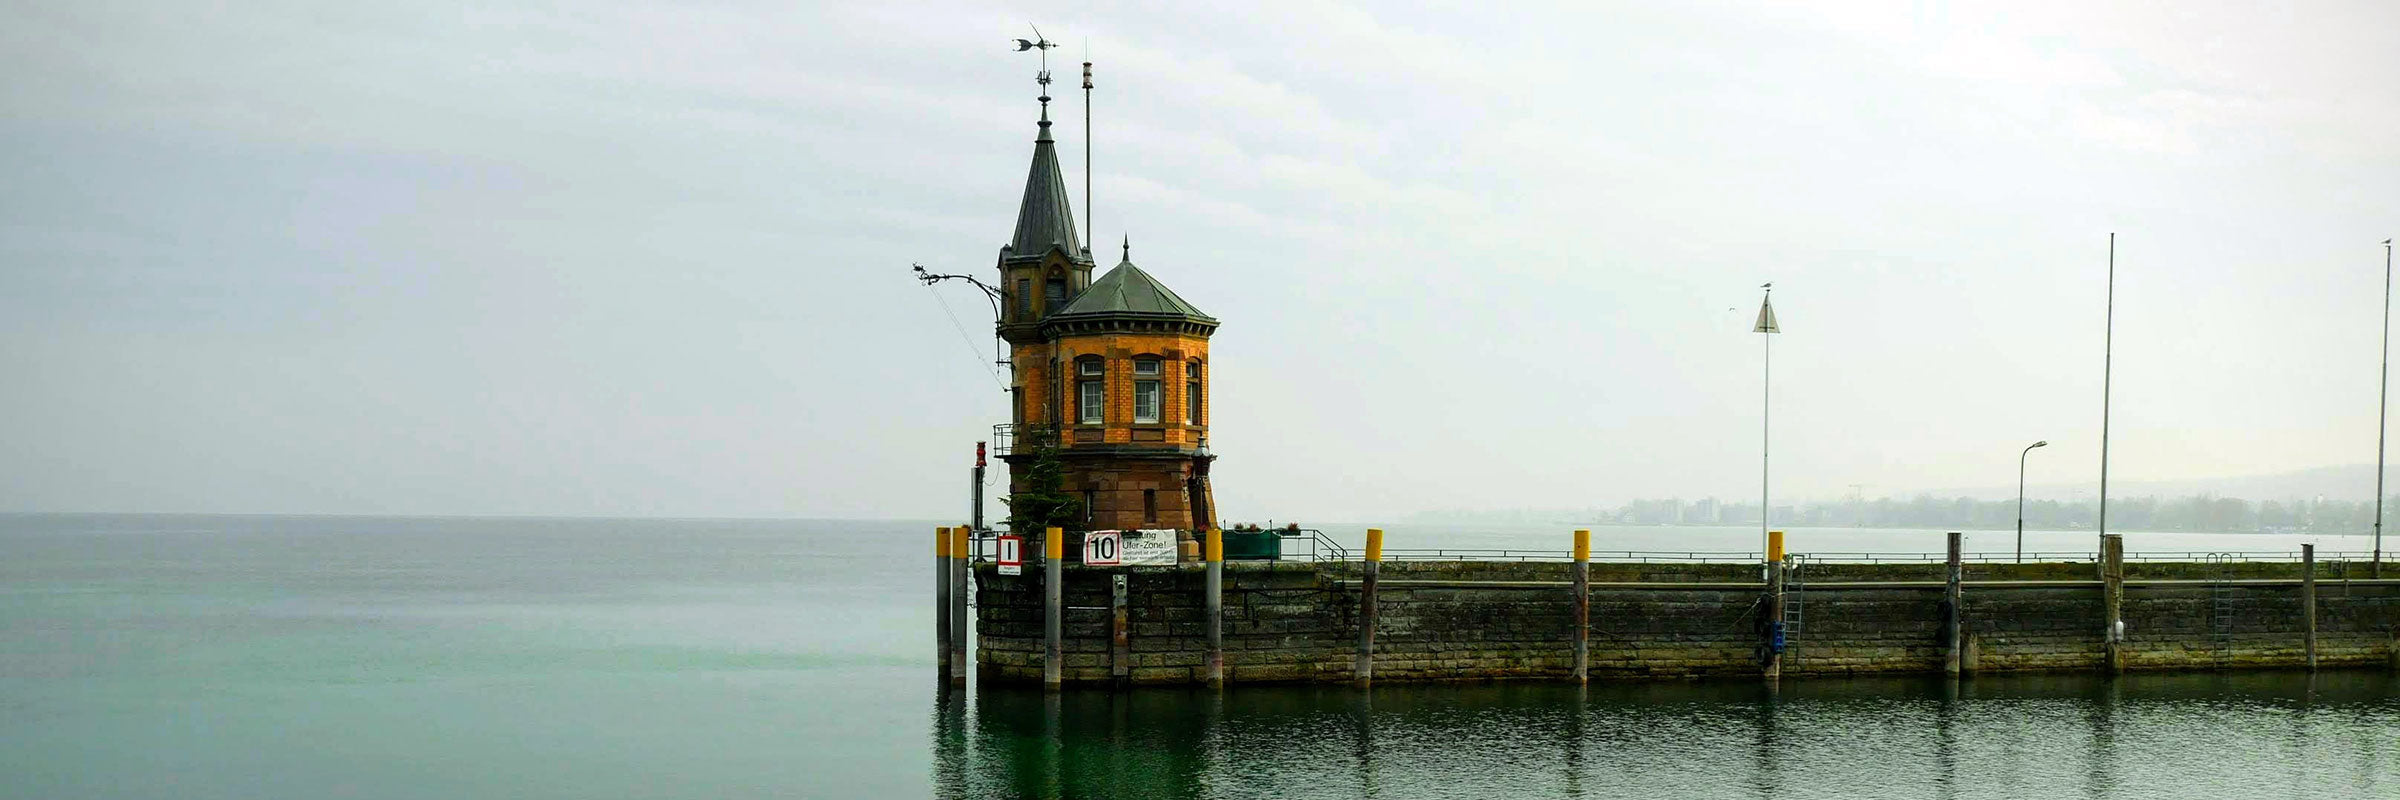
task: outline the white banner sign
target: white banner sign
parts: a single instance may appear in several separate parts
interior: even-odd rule
[[[1159,530],[1097,531],[1086,534],[1083,553],[1083,563],[1088,566],[1171,566],[1177,563],[1177,532],[1171,529]]]

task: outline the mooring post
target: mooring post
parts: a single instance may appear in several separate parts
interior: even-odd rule
[[[1788,566],[1783,560],[1784,531],[1768,531],[1766,552],[1762,554],[1765,560],[1766,592],[1763,605],[1764,623],[1761,627],[1765,635],[1762,677],[1772,686],[1779,680],[1783,653],[1789,639],[1784,620],[1786,607],[1785,588],[1788,576]]]
[[[1128,577],[1123,572],[1112,574],[1111,589],[1111,675],[1119,679],[1129,679],[1131,664],[1129,640]]]
[[[2110,675],[2120,674],[2125,666],[2123,649],[2124,629],[2122,611],[2125,575],[2124,571],[2122,534],[2105,534],[2101,539],[2100,570],[2103,583],[2104,669]]]
[[[949,527],[936,527],[936,595],[937,617],[936,631],[937,645],[937,679],[946,680],[951,670],[953,625],[951,617],[952,609],[950,599],[952,579],[951,574],[951,532]]]
[[[1370,687],[1372,681],[1374,637],[1376,622],[1376,598],[1384,531],[1380,529],[1368,529],[1361,587],[1361,602],[1359,640],[1354,670],[1357,685],[1362,688]]]
[[[1962,647],[1964,639],[1962,628],[1962,532],[1952,531],[1947,534],[1946,582],[1944,609],[1945,616],[1944,629],[1946,640],[1944,666],[1944,674],[1953,678],[1961,674],[1963,656]]]
[[[1589,653],[1590,609],[1589,578],[1590,530],[1575,530],[1573,540],[1573,617],[1574,621],[1573,642],[1573,675],[1578,684],[1588,682]]]
[[[1207,651],[1206,680],[1211,687],[1223,686],[1224,656],[1222,632],[1222,601],[1224,561],[1222,531],[1212,527],[1207,531],[1204,547],[1206,578]]]
[[[1063,594],[1063,530],[1053,525],[1045,530],[1045,608],[1045,657],[1043,671],[1045,688],[1055,689],[1061,686]]]
[[[949,681],[955,685],[965,685],[969,670],[968,648],[971,641],[972,617],[968,609],[971,592],[969,587],[972,527],[967,526],[952,528],[949,595],[950,611],[948,619],[951,626],[950,643],[951,651]]]
[[[2304,648],[2307,668],[2313,672],[2318,667],[2317,642],[2316,572],[2313,543],[2302,543],[2302,571],[2301,600],[2304,619]]]

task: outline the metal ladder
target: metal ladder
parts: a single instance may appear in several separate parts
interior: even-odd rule
[[[1805,617],[1804,612],[1805,603],[1804,556],[1793,555],[1788,557],[1791,565],[1785,581],[1785,595],[1782,618],[1785,640],[1784,658],[1790,662],[1796,662]]]
[[[2211,585],[2211,626],[2214,655],[2219,669],[2226,668],[2232,647],[2233,621],[2233,605],[2232,586],[2227,578],[2221,573]],[[2214,553],[2208,556],[2209,563],[2216,565],[2226,565],[2232,563],[2236,557],[2232,554]]]

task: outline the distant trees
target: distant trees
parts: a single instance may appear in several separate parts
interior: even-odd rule
[[[2252,502],[2244,499],[2200,494],[2180,497],[2115,497],[2109,504],[2110,528],[2126,530],[2213,532],[2288,532],[2357,533],[2373,528],[2374,502],[2317,499]],[[1964,497],[1940,498],[1922,493],[1906,500],[1889,498],[1828,501],[1775,507],[1774,522],[1796,526],[1997,529],[2013,528],[2017,519],[2017,500],[1980,500]],[[1758,505],[1707,499],[1689,502],[1673,499],[1636,500],[1603,517],[1623,524],[1756,524]],[[2028,498],[2023,509],[2027,528],[2058,530],[2091,529],[2097,520],[2098,503],[2090,499],[2066,501]],[[2400,514],[2400,494],[2386,499],[2390,514]]]

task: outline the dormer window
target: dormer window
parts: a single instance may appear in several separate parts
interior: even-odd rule
[[[1162,402],[1160,377],[1162,373],[1161,362],[1154,358],[1136,359],[1134,366],[1134,423],[1160,423]]]

